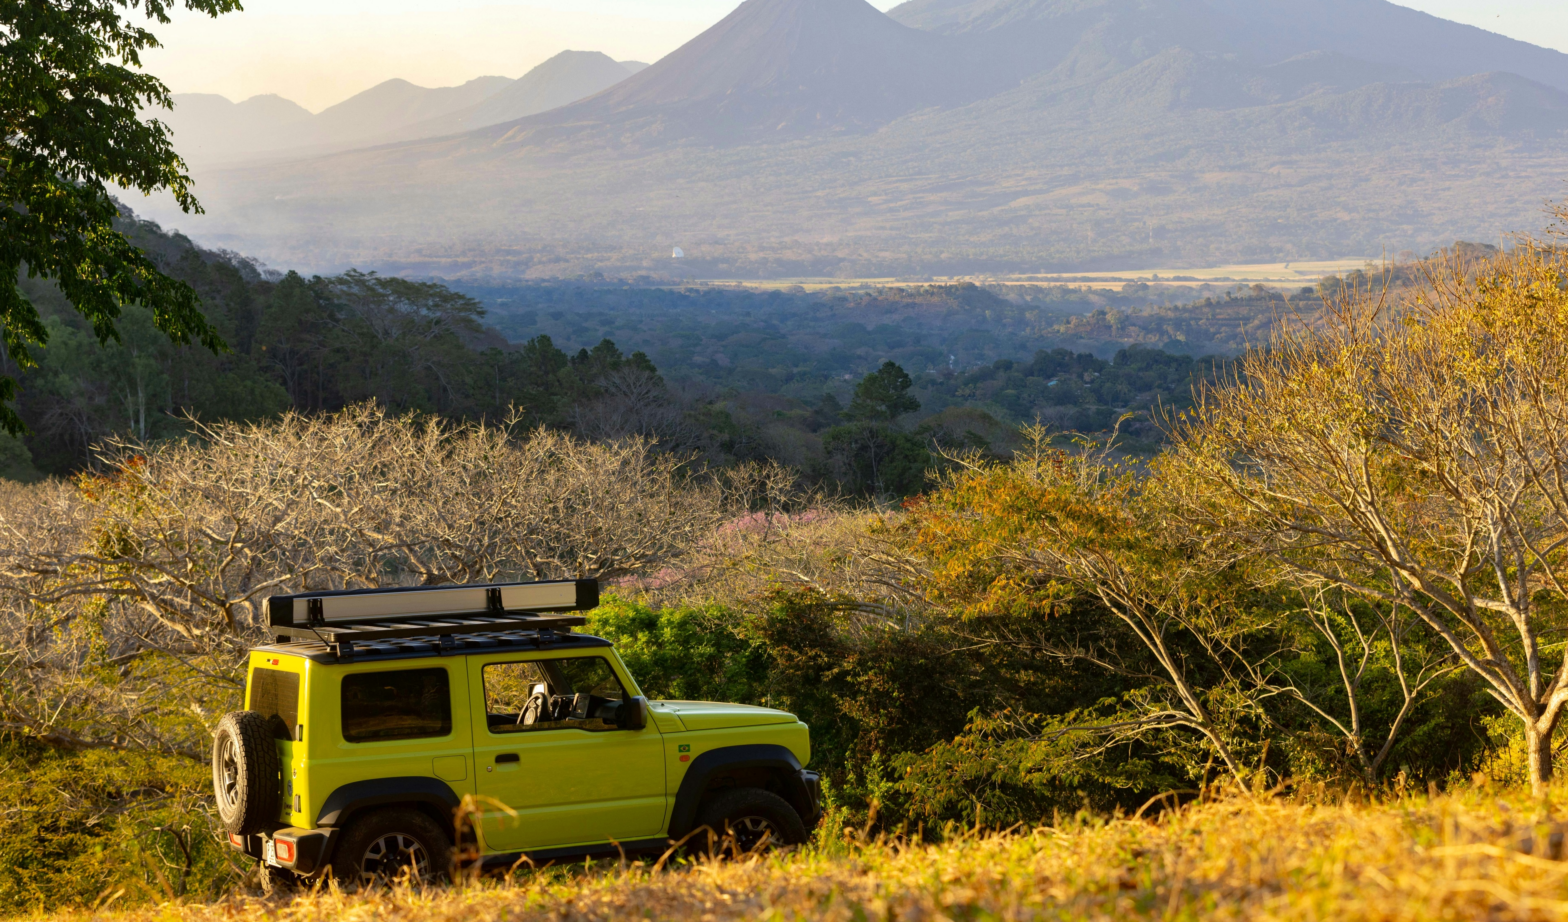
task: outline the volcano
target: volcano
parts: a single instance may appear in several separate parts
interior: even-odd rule
[[[937,35],[899,24],[863,0],[747,0],[722,21],[646,69],[601,94],[536,119],[535,126],[593,123],[618,124],[658,119],[682,135],[709,138],[749,138],[766,134],[792,135],[868,129],[921,109],[950,107],[970,102],[1003,88],[1005,77],[984,60],[980,43]]]

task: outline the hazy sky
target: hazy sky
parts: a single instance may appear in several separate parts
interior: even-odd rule
[[[599,50],[621,60],[655,61],[724,16],[737,5],[737,0],[297,0],[242,0],[246,11],[212,20],[186,13],[156,32],[167,48],[146,57],[145,64],[176,92],[218,93],[236,101],[258,94],[276,93],[316,111],[392,77],[400,77],[425,86],[453,85],[483,74],[516,77],[562,49]],[[1403,5],[1568,52],[1568,0],[1401,0]],[[871,0],[878,8],[889,9],[899,0]]]

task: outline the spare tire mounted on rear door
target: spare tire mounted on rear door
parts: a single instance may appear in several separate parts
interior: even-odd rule
[[[223,716],[214,734],[212,766],[218,812],[226,831],[236,835],[253,835],[264,831],[276,822],[281,804],[280,762],[274,737],[266,717],[256,711],[236,711]]]

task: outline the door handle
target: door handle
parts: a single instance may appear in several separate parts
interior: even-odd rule
[[[494,760],[495,764],[508,763],[514,763],[519,762],[519,755],[516,753],[501,753],[496,756]]]

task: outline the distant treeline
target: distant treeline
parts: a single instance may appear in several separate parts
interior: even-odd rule
[[[774,458],[853,493],[918,493],[935,450],[960,445],[1006,453],[1020,423],[1040,420],[1065,429],[1105,431],[1124,414],[1187,399],[1195,375],[1209,375],[1214,365],[1192,355],[1234,352],[1279,297],[1265,291],[1230,292],[1180,311],[1164,305],[1171,292],[1137,285],[1112,293],[1062,286],[992,289],[966,284],[807,292],[704,287],[675,289],[595,279],[489,288],[417,281],[357,272],[311,278],[268,271],[237,254],[207,251],[147,223],[126,222],[133,238],[171,274],[192,284],[231,351],[221,354],[168,342],[142,308],[126,308],[118,341],[104,349],[51,283],[23,278],[22,287],[47,318],[50,336],[38,368],[23,370],[0,358],[23,385],[18,408],[32,432],[22,443],[0,439],[0,473],[15,478],[67,473],[93,465],[95,444],[114,434],[154,440],[187,432],[187,414],[206,420],[265,418],[289,408],[326,412],[371,399],[395,411],[568,429],[594,439],[641,435],[715,463]],[[893,363],[910,401],[874,421],[847,411],[867,377]],[[1123,430],[1143,445],[1159,438],[1153,426],[1134,421]],[[895,477],[882,470],[883,453],[900,458]]]

